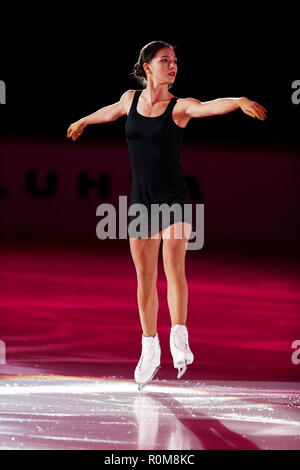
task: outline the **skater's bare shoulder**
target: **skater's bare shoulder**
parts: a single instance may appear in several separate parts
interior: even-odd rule
[[[122,95],[119,102],[122,109],[123,113],[128,115],[132,102],[134,94],[135,94],[135,90],[131,89],[130,89],[125,92]]]

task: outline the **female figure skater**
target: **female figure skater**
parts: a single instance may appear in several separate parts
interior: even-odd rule
[[[185,202],[189,201],[187,189],[181,172],[180,161],[180,146],[183,131],[190,119],[223,114],[239,109],[251,117],[266,120],[266,109],[259,104],[245,97],[239,98],[222,98],[204,102],[191,98],[178,98],[169,93],[169,88],[174,84],[178,70],[177,59],[173,46],[161,41],[153,41],[142,48],[137,62],[134,67],[133,74],[144,87],[142,90],[127,90],[117,103],[106,106],[70,125],[66,135],[75,141],[87,125],[114,121],[122,116],[128,115],[125,128],[133,174],[132,185],[131,203],[143,203],[150,210],[152,204],[166,203],[170,205],[177,201],[182,207]],[[134,262],[138,280],[137,297],[142,332],[142,354],[133,374],[140,390],[154,377],[160,366],[161,351],[157,330],[158,298],[156,283],[157,279],[157,266],[160,243],[163,238],[163,263],[168,285],[167,299],[171,317],[170,346],[174,367],[178,369],[177,379],[184,374],[188,365],[193,362],[194,356],[190,349],[188,340],[187,317],[188,290],[185,274],[185,255],[191,229],[191,220],[173,217],[167,225],[159,223],[159,229],[154,238],[151,227],[144,238],[129,237],[131,254]],[[182,237],[178,237],[178,227],[181,231]],[[151,223],[150,214],[147,220]]]

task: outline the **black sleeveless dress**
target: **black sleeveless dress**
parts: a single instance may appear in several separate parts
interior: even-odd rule
[[[135,238],[147,238],[170,225],[179,221],[189,222],[193,227],[191,215],[184,210],[184,204],[191,203],[190,195],[181,170],[181,158],[180,154],[184,129],[176,125],[172,117],[172,112],[177,100],[176,96],[171,99],[164,113],[156,117],[146,117],[137,112],[137,104],[142,90],[136,90],[134,96],[131,107],[126,120],[125,130],[132,171],[131,207],[135,203],[144,204],[147,210],[143,213],[136,212],[128,217],[128,228],[129,236]],[[138,217],[141,222],[138,228],[141,232],[141,236],[134,236],[130,230],[130,223]],[[153,222],[155,217],[158,225]],[[165,218],[164,213],[169,214]],[[162,204],[167,204],[157,208]]]

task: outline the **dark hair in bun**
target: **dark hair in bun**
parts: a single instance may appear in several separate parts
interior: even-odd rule
[[[168,47],[169,48],[174,48],[173,46],[163,41],[154,41],[145,45],[141,50],[139,54],[138,60],[133,68],[132,74],[138,81],[140,83],[145,86],[147,83],[147,76],[143,66],[144,63],[149,63],[160,49]]]

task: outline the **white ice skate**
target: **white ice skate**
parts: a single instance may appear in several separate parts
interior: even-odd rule
[[[174,367],[178,369],[178,373],[177,378],[181,378],[187,370],[187,365],[191,364],[194,360],[194,356],[190,349],[188,339],[188,331],[186,325],[176,325],[171,328],[170,337],[170,345],[171,353],[173,357],[173,361]]]
[[[146,337],[142,334],[142,351],[140,359],[136,367],[134,375],[136,383],[140,384],[138,388],[140,392],[153,378],[156,374],[160,366],[161,351],[159,339],[157,334],[153,337]]]

